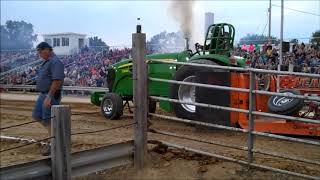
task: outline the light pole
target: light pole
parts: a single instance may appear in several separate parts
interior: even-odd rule
[[[284,0],[281,0],[281,22],[280,22],[281,24],[280,29],[281,27],[280,32],[280,54],[279,58],[278,71],[282,70],[281,69],[281,67],[283,60],[283,45],[282,47],[283,43],[283,31],[284,15]],[[277,91],[279,92],[280,87],[280,83],[279,74],[277,77]]]
[[[269,10],[268,8],[269,15],[268,13],[269,17],[269,21],[268,32],[268,40],[270,45],[271,43],[271,0],[269,0]]]

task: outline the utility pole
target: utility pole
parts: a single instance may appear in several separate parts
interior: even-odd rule
[[[284,16],[284,0],[281,0],[281,20],[280,24],[281,22],[280,37],[280,51],[279,55],[280,54],[279,58],[278,71],[282,70],[281,69],[281,67],[283,60],[283,45],[282,47],[283,43],[283,32]],[[277,81],[277,90],[279,93],[280,85],[280,81],[279,76],[278,74]]]
[[[269,7],[268,11],[269,19],[268,34],[268,40],[270,45],[271,43],[271,0],[269,0]]]

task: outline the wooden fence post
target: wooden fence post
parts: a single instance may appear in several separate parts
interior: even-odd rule
[[[147,152],[147,122],[148,100],[148,95],[147,78],[148,68],[145,57],[146,57],[146,37],[145,33],[141,33],[141,27],[139,24],[137,27],[137,33],[132,34],[132,40],[133,72],[133,101],[135,109],[134,112],[134,121],[137,123],[134,130],[134,167],[139,170],[143,169],[145,156]]]
[[[71,180],[71,168],[70,157],[71,135],[71,110],[69,105],[53,105],[51,109],[51,114],[53,117],[51,121],[51,134],[55,137],[51,139],[51,158],[52,176],[53,180]]]

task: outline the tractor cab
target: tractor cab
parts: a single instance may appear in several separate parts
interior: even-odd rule
[[[231,24],[224,23],[220,23],[218,24],[214,24],[210,26],[209,27],[206,34],[204,43],[203,48],[203,54],[217,54],[221,55],[230,56],[230,53],[233,48],[235,29]]]

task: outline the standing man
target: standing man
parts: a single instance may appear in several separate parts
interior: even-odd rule
[[[48,131],[49,136],[51,136],[51,105],[59,105],[61,100],[61,90],[64,78],[65,77],[64,72],[64,66],[63,64],[54,53],[52,48],[47,42],[42,42],[36,46],[39,55],[43,62],[39,70],[38,76],[36,82],[36,89],[40,94],[36,102],[33,110],[32,115],[34,119],[39,121]],[[43,154],[49,154],[49,150],[48,153]]]

